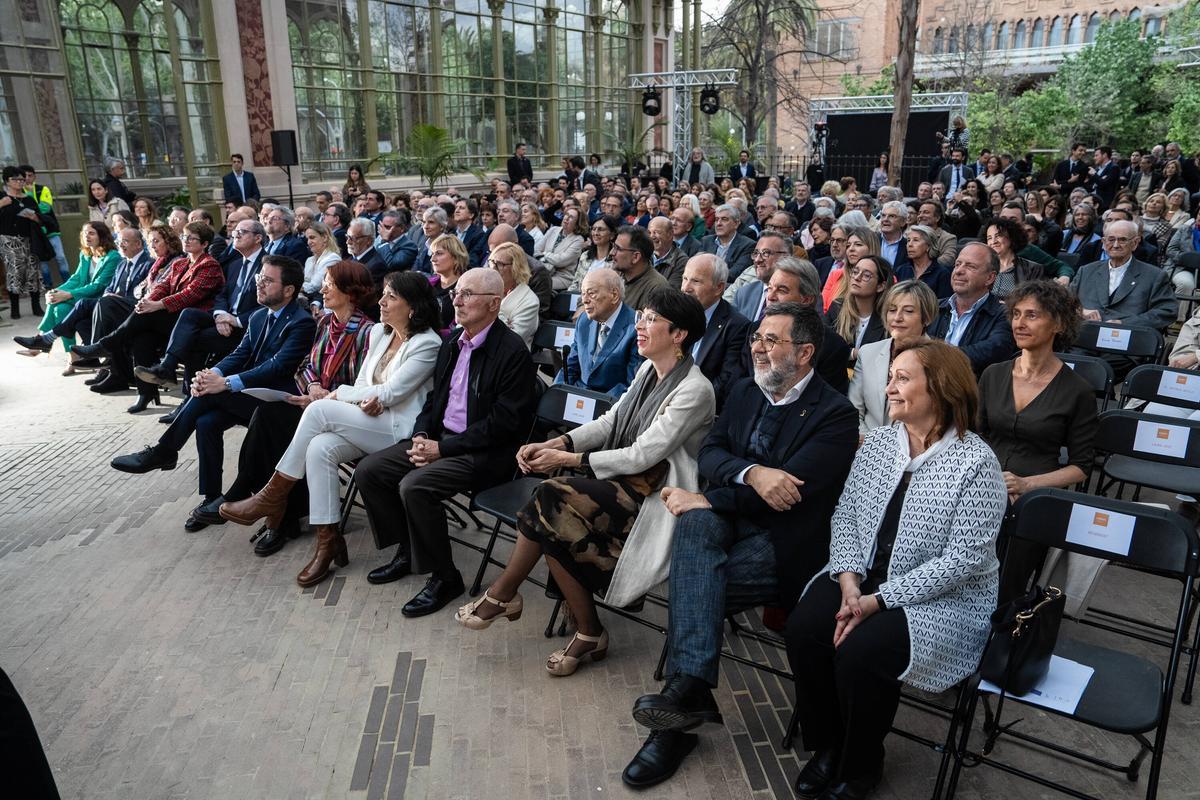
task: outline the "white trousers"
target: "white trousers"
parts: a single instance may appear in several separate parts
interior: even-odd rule
[[[279,472],[296,479],[307,477],[310,498],[309,525],[334,524],[340,521],[338,465],[378,451],[395,444],[389,414],[385,413],[375,417],[369,416],[356,405],[336,400],[320,399],[306,407],[291,443],[276,467]]]

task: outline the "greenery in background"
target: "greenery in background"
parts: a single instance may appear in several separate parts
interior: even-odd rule
[[[417,173],[425,183],[429,193],[433,193],[440,182],[444,182],[456,173],[469,173],[481,181],[486,180],[486,175],[480,170],[463,162],[468,147],[464,141],[452,138],[447,129],[427,124],[417,124],[411,129],[405,143],[405,156],[390,154],[378,156],[363,167],[368,173],[373,165],[380,163],[388,168],[387,174]]]
[[[668,124],[665,120],[659,120],[644,129],[639,135],[631,130],[627,132],[623,138],[619,138],[608,132],[604,132],[605,137],[609,140],[612,146],[606,152],[616,164],[629,171],[627,166],[639,163],[648,164],[653,148],[649,147],[647,141],[653,131]]]
[[[883,67],[878,78],[868,84],[860,76],[847,74],[843,74],[840,78],[844,95],[851,97],[885,95],[892,95],[894,86],[895,70],[894,65],[890,64]],[[914,81],[914,92],[919,92],[924,90],[919,81]]]

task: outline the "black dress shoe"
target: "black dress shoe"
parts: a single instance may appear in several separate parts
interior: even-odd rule
[[[169,425],[177,418],[183,406],[183,402],[173,408],[170,412],[159,417],[158,422]]]
[[[393,582],[411,574],[411,564],[404,547],[400,546],[392,560],[387,564],[370,571],[367,577],[369,584],[383,584]]]
[[[159,395],[157,387],[149,392],[139,391],[138,399],[134,404],[127,408],[127,412],[131,414],[137,414],[143,411],[152,403],[155,405],[162,405]]]
[[[223,525],[227,521],[219,515],[219,507],[225,500],[224,496],[219,496],[213,500],[204,502],[193,509],[184,525],[186,531],[195,532],[211,525]]]
[[[641,748],[622,773],[622,781],[631,788],[641,789],[653,786],[666,780],[674,774],[684,759],[696,746],[699,737],[694,734],[667,730],[656,730],[651,732]]]
[[[112,393],[127,390],[130,386],[114,372],[110,372],[110,374],[103,380],[91,386],[90,391],[102,394]]]
[[[90,386],[99,384],[108,379],[111,374],[110,370],[106,368],[102,368],[92,377],[85,380],[84,383]]]
[[[817,750],[804,767],[799,775],[795,785],[795,791],[798,797],[808,800],[816,800],[832,783],[836,768],[837,755],[833,749]]]
[[[652,730],[688,731],[708,722],[721,724],[723,720],[708,684],[702,680],[682,673],[676,673],[667,680],[661,693],[644,695],[635,702],[632,714],[637,722]]]
[[[163,386],[177,385],[178,381],[175,367],[160,362],[150,367],[135,366],[133,371],[137,378],[148,383]]]
[[[299,530],[286,528],[282,526],[278,528],[268,528],[264,526],[260,533],[255,535],[254,554],[261,557],[267,557],[281,550],[289,540],[296,538],[299,534]]]
[[[101,361],[97,358],[77,358],[72,362],[72,366],[78,369],[96,369],[101,367]]]
[[[435,577],[430,577],[425,586],[416,596],[402,607],[401,614],[407,617],[419,617],[431,614],[440,610],[448,604],[465,593],[465,588],[460,574],[456,572],[453,579],[443,579]]]
[[[76,345],[72,348],[78,357],[89,358],[94,358],[111,355],[107,349],[98,341],[90,345]]]
[[[51,352],[52,348],[52,342],[48,342],[39,334],[34,336],[17,336],[13,338],[16,343],[27,350],[32,350],[45,353]]]
[[[155,446],[148,446],[144,449],[136,453],[115,457],[110,464],[116,470],[129,473],[140,474],[152,471],[156,469],[167,470],[175,469],[177,462],[177,454],[167,451],[161,451]]]
[[[862,777],[832,785],[820,796],[820,800],[864,800],[872,795],[881,778],[881,773],[877,772],[872,775]]]

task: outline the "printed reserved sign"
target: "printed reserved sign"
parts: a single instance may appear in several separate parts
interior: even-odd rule
[[[581,424],[591,422],[594,417],[596,405],[596,399],[572,394],[568,394],[563,415],[565,420]]]
[[[581,295],[572,293],[569,300],[569,309],[572,313],[577,310]]]
[[[1190,374],[1175,372],[1164,372],[1161,377],[1158,392],[1159,396],[1200,403],[1200,374]]]
[[[1114,350],[1127,351],[1130,344],[1131,331],[1128,329],[1101,327],[1097,339],[1097,347]]]
[[[1136,517],[1080,504],[1074,504],[1065,538],[1069,542],[1125,556],[1129,553]]]
[[[1133,447],[1134,451],[1182,459],[1185,458],[1190,430],[1186,427],[1161,423],[1147,420],[1138,421]]]
[[[575,331],[573,327],[557,327],[555,335],[555,347],[561,347],[573,344]]]

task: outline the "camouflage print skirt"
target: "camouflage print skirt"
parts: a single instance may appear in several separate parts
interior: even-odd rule
[[[606,592],[613,571],[642,504],[666,479],[669,464],[663,461],[641,474],[607,479],[580,477],[557,477],[544,480],[534,492],[530,500],[518,514],[517,527],[522,535],[541,544],[544,554],[560,563],[577,581],[594,593]]]

